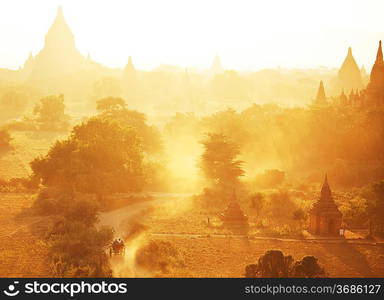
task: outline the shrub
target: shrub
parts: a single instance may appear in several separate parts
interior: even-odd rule
[[[182,258],[178,250],[169,242],[159,240],[151,241],[140,249],[138,251],[136,258],[136,264],[148,270],[155,272],[168,273],[170,269],[176,267],[180,267],[184,265]]]
[[[292,255],[285,256],[281,250],[270,250],[265,252],[265,254],[260,257],[257,264],[250,264],[245,267],[245,277],[249,278],[264,277],[276,278],[287,277],[303,277],[307,278],[326,277],[327,275],[323,267],[320,266],[316,257],[312,256],[306,256],[301,260],[294,262]]]
[[[298,261],[295,262],[292,269],[292,276],[295,277],[313,278],[320,277],[326,277],[326,273],[323,267],[320,266],[316,257],[312,256],[305,256],[302,260]]]

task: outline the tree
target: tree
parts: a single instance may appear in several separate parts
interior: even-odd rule
[[[40,102],[35,105],[33,112],[36,117],[35,120],[37,122],[39,129],[44,130],[60,131],[67,130],[69,126],[69,117],[65,113],[64,95],[60,95],[58,96],[49,96],[41,99]]]
[[[136,190],[143,186],[144,178],[142,168],[142,151],[139,139],[134,130],[120,126],[117,123],[94,117],[80,125],[76,126],[67,140],[59,141],[51,148],[46,156],[37,158],[31,162],[31,167],[35,175],[41,178],[43,185],[56,187],[72,192],[78,191],[82,192],[95,193],[101,198],[106,192],[122,192]]]
[[[242,167],[243,162],[237,159],[237,158],[240,153],[238,147],[225,136],[221,134],[210,133],[205,140],[201,141],[204,147],[204,151],[201,157],[200,166],[207,178],[211,180],[215,184],[232,187],[238,182],[239,177],[244,174]]]
[[[160,133],[156,127],[148,125],[147,122],[146,117],[143,113],[125,108],[125,101],[121,98],[108,97],[100,100],[100,110],[101,114],[98,116],[102,119],[115,122],[124,127],[134,129],[141,140],[144,152],[151,154],[160,153],[162,150],[162,143]]]
[[[27,95],[16,88],[14,88],[5,93],[1,98],[0,103],[2,109],[1,115],[5,115],[8,117],[19,117],[23,115],[28,105],[29,100]]]
[[[116,110],[120,110],[126,108],[126,105],[125,100],[119,97],[105,97],[107,98],[103,98],[97,101],[97,110],[100,112],[111,112]]]
[[[259,259],[257,265],[254,264],[246,266],[246,277],[265,277],[274,278],[289,277],[291,266],[293,262],[292,256],[284,256],[283,252],[279,250],[268,250]]]
[[[315,278],[322,277],[326,277],[326,273],[323,267],[320,266],[316,257],[312,256],[305,256],[302,260],[298,261],[295,262],[292,269],[292,276],[294,277]]]
[[[384,234],[384,217],[383,219],[384,213],[384,180],[377,182],[372,184],[365,188],[363,192],[363,197],[367,199],[367,205],[368,217],[370,221],[370,233],[373,234],[380,234],[380,235]]]
[[[250,264],[245,267],[245,277],[249,278],[266,277],[272,278],[301,277],[309,278],[326,277],[327,274],[322,266],[318,263],[318,259],[313,256],[306,256],[302,259],[293,263],[293,257],[290,255],[286,256],[279,250],[270,250],[265,252],[265,254],[260,257],[257,264]]]
[[[301,226],[302,222],[303,221],[304,221],[306,217],[305,211],[301,208],[299,208],[293,211],[292,216],[293,220],[298,221],[298,222]]]
[[[253,194],[250,196],[251,207],[254,209],[255,209],[257,217],[259,217],[261,213],[265,206],[266,202],[265,195],[262,193],[258,192]]]

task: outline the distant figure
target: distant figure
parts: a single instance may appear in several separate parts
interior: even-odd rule
[[[210,219],[211,218],[207,217],[207,225],[210,226]]]
[[[124,241],[120,238],[118,238],[113,241],[110,253],[111,256],[112,254],[112,253],[116,255],[123,255],[125,251],[125,246]]]
[[[345,231],[345,229],[344,228],[340,228],[339,231],[339,235],[343,237],[344,237]]]

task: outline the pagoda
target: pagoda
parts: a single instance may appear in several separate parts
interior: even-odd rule
[[[379,40],[379,46],[377,52],[376,59],[371,71],[370,77],[370,81],[365,92],[367,99],[368,103],[375,105],[380,105],[384,104],[384,65],[382,49],[382,44]]]
[[[361,72],[352,54],[352,49],[353,48],[349,47],[347,55],[342,65],[339,70],[338,75],[338,86],[339,90],[343,89],[347,92],[351,91],[352,89],[359,90],[363,88],[363,85]]]
[[[324,236],[338,236],[342,221],[342,214],[338,208],[332,196],[332,193],[327,180],[327,175],[325,175],[324,183],[323,183],[319,200],[315,203],[309,213],[310,219],[309,230],[312,234]]]
[[[33,64],[33,69],[29,77],[33,80],[39,80],[52,78],[76,72],[82,68],[86,59],[76,48],[74,36],[65,19],[62,8],[59,7],[54,21],[47,33],[45,37],[45,41],[43,49],[35,56]]]
[[[318,106],[326,106],[327,104],[327,98],[326,98],[324,86],[323,81],[320,81],[319,87],[318,90],[316,97],[313,102],[313,105]]]
[[[235,191],[234,191],[231,199],[227,207],[223,213],[221,214],[221,218],[224,223],[224,224],[229,225],[243,225],[243,226],[248,224],[248,218],[244,213],[241,208],[237,200],[236,196]]]

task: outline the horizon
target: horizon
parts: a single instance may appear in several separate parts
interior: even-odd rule
[[[274,1],[258,5],[249,1],[241,1],[241,5],[231,6],[231,0],[217,5],[217,1],[189,3],[170,0],[160,3],[148,0],[139,2],[133,1],[128,2],[116,1],[107,5],[103,2],[93,3],[91,12],[88,1],[77,2],[71,0],[30,2],[21,0],[17,0],[9,4],[0,4],[0,35],[3,40],[3,46],[0,52],[0,67],[15,70],[22,66],[31,52],[34,56],[42,49],[45,36],[55,17],[58,7],[62,6],[65,18],[75,37],[77,49],[85,56],[89,54],[93,60],[111,68],[124,68],[130,55],[135,66],[139,70],[150,70],[163,65],[170,65],[193,69],[209,69],[216,54],[220,56],[224,69],[233,69],[241,71],[255,71],[263,69],[310,69],[325,68],[334,69],[340,67],[350,46],[359,67],[363,65],[369,74],[376,55],[378,41],[384,37],[384,32],[376,32],[375,28],[380,28],[379,6],[384,8],[384,4],[375,0],[369,1],[361,8],[356,1],[340,1],[332,4],[333,10],[329,9],[330,1],[322,1],[320,6],[314,10],[312,5],[300,0],[288,2]],[[348,14],[341,24],[337,18],[342,14]],[[281,10],[275,11],[276,4],[280,5]],[[107,19],[106,23],[99,22],[100,19]],[[269,24],[268,29],[261,27],[265,24]],[[159,24],[153,29],[152,23]],[[349,8],[344,13],[346,3]],[[14,16],[18,14],[19,18],[15,20]],[[275,22],[270,21],[272,15]],[[113,14],[114,18],[107,18]],[[236,21],[231,23],[227,19]]]

